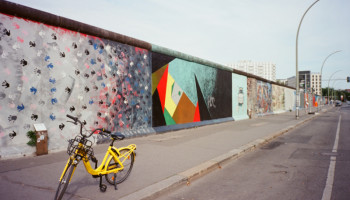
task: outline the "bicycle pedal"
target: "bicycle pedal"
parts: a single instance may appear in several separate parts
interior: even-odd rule
[[[105,192],[107,190],[107,186],[103,184],[100,186],[100,191],[103,192]]]

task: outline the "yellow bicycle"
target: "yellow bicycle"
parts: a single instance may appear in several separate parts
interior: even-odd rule
[[[126,137],[119,132],[111,133],[110,131],[103,129],[96,129],[87,135],[83,134],[82,131],[84,124],[76,117],[68,115],[66,116],[74,121],[72,123],[76,125],[80,124],[80,134],[73,139],[69,140],[67,152],[70,156],[59,180],[59,184],[55,196],[55,200],[60,200],[63,196],[70,182],[76,168],[80,161],[83,161],[86,171],[95,178],[100,178],[100,182],[99,186],[101,191],[105,192],[107,188],[106,184],[102,184],[102,177],[105,176],[105,178],[109,184],[114,185],[116,191],[118,184],[126,180],[132,169],[135,157],[136,144],[131,144],[126,147],[117,148],[113,146],[114,140],[122,140]],[[101,164],[97,167],[98,162],[94,155],[92,147],[92,143],[88,138],[97,131],[101,135],[111,137],[112,140]],[[95,169],[92,168],[90,164],[90,160],[95,163]],[[117,172],[118,174],[118,180],[117,177]]]

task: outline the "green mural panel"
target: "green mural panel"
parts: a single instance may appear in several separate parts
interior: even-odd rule
[[[178,59],[176,59],[169,63],[169,73],[180,87],[186,94],[194,105],[196,105],[198,100],[197,95],[195,80],[195,74],[198,81],[204,97],[207,100],[213,93],[215,86],[216,77],[217,73],[217,69],[206,66],[199,64],[186,61]]]

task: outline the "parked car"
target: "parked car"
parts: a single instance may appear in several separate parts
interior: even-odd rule
[[[335,100],[335,104],[336,108],[337,106],[341,106],[342,104],[342,102],[338,100],[336,102]]]

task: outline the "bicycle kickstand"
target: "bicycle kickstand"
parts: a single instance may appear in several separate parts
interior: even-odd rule
[[[117,188],[117,186],[116,173],[114,173],[114,184],[115,190],[119,190]]]
[[[100,185],[99,183],[100,190],[101,192],[105,192],[107,188],[108,187],[104,184],[102,184],[102,177],[100,174]]]

